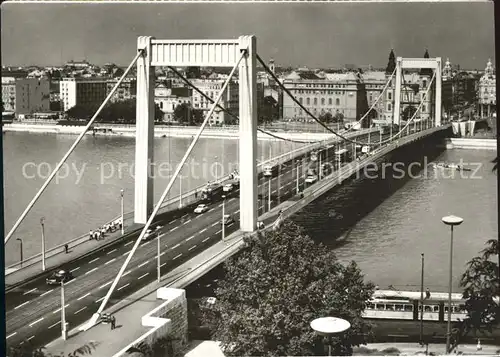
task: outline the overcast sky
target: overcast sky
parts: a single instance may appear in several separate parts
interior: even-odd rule
[[[184,3],[142,4],[123,3],[115,4],[41,4],[3,3],[1,10],[1,45],[2,65],[58,65],[70,60],[86,60],[99,65],[109,62],[127,66],[135,55],[137,37],[142,35],[153,36],[159,39],[184,39],[234,38],[244,34],[256,34],[258,54],[265,59],[273,57],[279,65],[319,67],[334,67],[346,64],[385,66],[390,48],[395,48],[396,56],[409,57],[422,57],[427,46],[431,57],[440,56],[466,68],[484,69],[488,58],[494,59],[494,16],[492,3],[374,3],[344,4],[340,3],[296,4],[188,4]]]

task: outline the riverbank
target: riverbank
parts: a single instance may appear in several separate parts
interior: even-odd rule
[[[40,134],[78,135],[82,133],[85,128],[84,126],[69,126],[50,124],[35,124],[11,123],[2,125],[2,132],[26,132]],[[93,130],[89,130],[85,135],[104,136],[112,136],[135,137],[136,133],[135,125],[103,124],[97,124],[93,126]],[[154,137],[168,137],[191,138],[197,134],[199,127],[159,126],[155,126]],[[271,133],[287,139],[307,142],[310,141],[324,140],[334,135],[325,133],[295,132],[267,129]],[[237,139],[239,136],[239,131],[237,126],[229,127],[206,127],[201,136],[204,138],[225,139]],[[258,131],[257,135],[259,140],[277,140],[273,136]]]

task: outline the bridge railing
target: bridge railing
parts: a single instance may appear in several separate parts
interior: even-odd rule
[[[258,173],[262,172],[262,167],[270,163],[274,165],[281,164],[294,159],[295,157],[303,155],[312,150],[326,144],[339,141],[339,137],[335,137],[306,145],[288,152],[266,160],[257,164]],[[86,233],[63,243],[50,248],[45,251],[45,259],[50,257],[65,252],[65,244],[70,249],[89,241],[89,235]],[[26,268],[40,262],[42,256],[41,252],[28,257],[21,262],[14,263],[6,267],[6,276],[21,268]],[[207,184],[203,184],[189,191],[182,194],[182,199],[183,205],[191,204],[199,200],[197,193],[199,193]],[[162,203],[159,213],[164,213],[174,209],[167,207],[180,202],[181,195],[178,195]],[[345,134],[346,137],[353,137],[379,131],[375,127]],[[103,224],[104,225],[109,224],[120,219],[122,215],[118,215]],[[230,179],[229,175],[225,175],[218,180],[222,183]],[[133,214],[133,211],[124,213],[124,218]]]

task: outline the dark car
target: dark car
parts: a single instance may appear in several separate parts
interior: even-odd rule
[[[74,278],[71,272],[64,270],[60,270],[56,272],[55,272],[49,277],[46,280],[47,284],[52,285],[56,285],[61,283],[62,282],[67,282],[73,279]]]

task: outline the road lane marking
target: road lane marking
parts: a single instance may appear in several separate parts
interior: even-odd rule
[[[118,250],[116,249],[118,248],[116,248],[112,250],[107,253],[107,255],[108,255]]]
[[[179,226],[175,226],[175,227],[169,230],[169,232],[171,232],[177,229],[178,227]]]
[[[34,288],[24,293],[23,295],[26,295],[31,293],[35,291],[36,290],[38,289],[36,288]]]
[[[30,324],[29,323],[29,327],[31,327],[44,319],[43,317],[35,321]]]
[[[128,286],[129,285],[131,284],[129,283],[128,283],[123,286],[117,289],[117,291],[119,291],[124,288]]]
[[[77,299],[78,301],[81,300],[90,295],[90,293],[88,293],[84,295]]]
[[[274,190],[273,192],[272,190],[272,193],[276,193],[277,191],[278,190]]]
[[[53,324],[54,325],[49,326],[49,330],[50,329],[56,326],[62,322],[60,321],[57,322]]]
[[[90,264],[100,259],[99,257],[94,259],[90,261],[89,260],[89,264]]]
[[[228,202],[232,202],[230,201],[237,199],[233,197],[234,198],[229,199]]]
[[[223,204],[222,203],[218,205],[218,207],[222,207]]]
[[[61,308],[56,309],[58,310],[53,311],[53,314],[55,314],[61,311]],[[71,304],[67,304],[66,306],[65,304],[65,308],[66,308]]]
[[[8,338],[12,337],[18,333],[16,332],[15,332],[11,334],[6,337],[6,339],[10,339]]]
[[[152,240],[150,240],[146,241],[143,245],[144,246],[148,245],[151,241]]]
[[[35,335],[32,336],[28,338],[27,337],[27,341],[29,341],[35,337]]]
[[[204,229],[200,231],[200,234],[206,231],[207,229],[208,228],[204,228]]]
[[[105,263],[105,265],[106,265],[116,260],[116,258],[114,258]]]
[[[194,246],[193,246],[187,250],[189,250],[189,251],[197,247],[196,246],[195,244]]]
[[[203,240],[201,241],[204,242],[210,239],[210,237],[208,237]]]
[[[96,303],[98,303],[104,299],[105,297],[105,296],[101,298],[97,300],[96,299]]]
[[[112,282],[113,281],[109,281],[109,282],[104,284],[99,287],[99,289],[103,288],[111,284]]]
[[[182,256],[182,253],[173,258],[173,260],[175,260],[181,256]]]
[[[164,255],[166,253],[164,252],[160,254],[160,257]]]
[[[179,247],[181,245],[179,244],[178,244],[173,247],[169,249],[173,250]]]
[[[17,309],[29,303],[31,301],[27,301],[23,303],[14,308],[15,309]]]
[[[130,251],[128,251],[123,254],[121,255],[123,256],[130,253]]]
[[[220,230],[215,233],[216,235],[222,232],[222,230]]]
[[[81,268],[79,267],[77,267],[69,271],[72,272],[73,272]]]
[[[82,311],[86,309],[88,307],[84,307],[80,309],[74,313],[75,315]]]
[[[135,242],[133,241],[131,241],[123,245],[125,246],[129,245]]]
[[[160,268],[167,264],[168,263],[162,263],[164,264],[160,265]]]
[[[239,213],[241,211],[239,210],[238,210],[234,213]]]
[[[177,218],[173,220],[169,223],[173,223],[178,220],[177,219]]]
[[[185,220],[184,225],[192,221],[190,220],[192,219],[190,219],[186,221]]]
[[[138,264],[138,268],[139,268],[149,263],[149,261],[145,261],[145,262],[139,265]]]
[[[131,273],[132,270],[131,270],[127,271],[127,272],[122,275],[125,276]]]
[[[41,297],[53,291],[55,289],[50,289],[52,290],[47,291],[40,295],[40,297]]]
[[[190,236],[190,237],[185,240],[188,241],[194,238],[196,236],[194,235]]]
[[[98,267],[96,267],[87,272],[84,274],[86,275],[98,269]]]
[[[143,275],[138,278],[139,281],[141,279],[148,275],[150,274],[148,273],[147,273]]]
[[[214,226],[215,226],[221,222],[216,222],[211,225]]]

